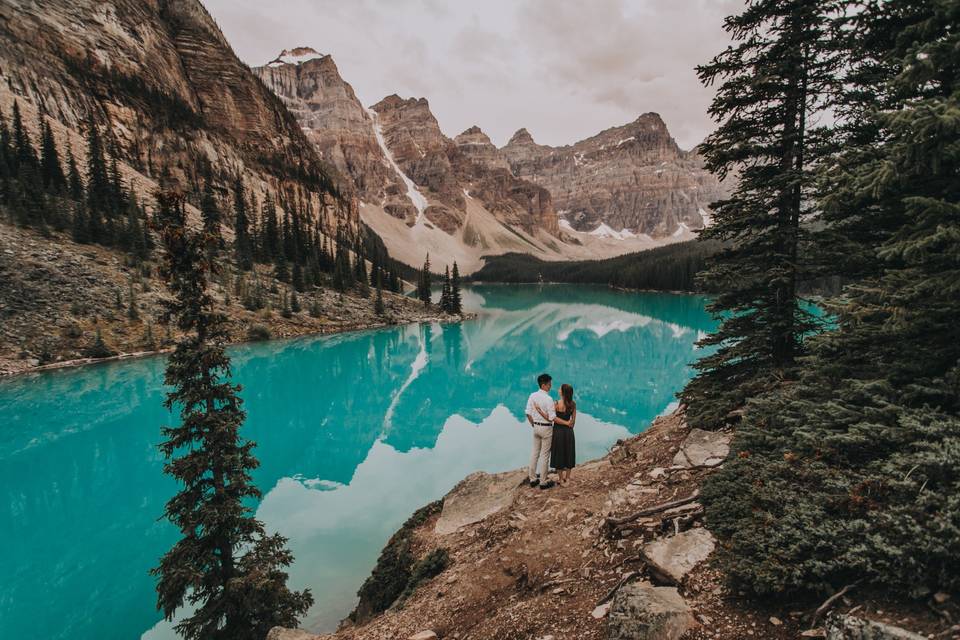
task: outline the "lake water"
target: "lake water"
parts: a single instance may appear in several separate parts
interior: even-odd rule
[[[264,495],[256,513],[269,529],[286,535],[297,561],[290,571],[291,587],[310,586],[317,602],[302,625],[317,631],[330,630],[352,609],[357,591],[390,534],[417,508],[441,496],[466,475],[477,470],[496,472],[526,465],[531,435],[521,412],[542,370],[575,387],[580,409],[577,427],[578,461],[600,456],[614,441],[640,431],[674,403],[674,395],[690,376],[696,338],[714,327],[698,296],[619,293],[595,287],[549,286],[478,286],[465,290],[464,306],[481,314],[464,324],[426,325],[238,346],[230,349],[248,416],[242,435],[257,442],[256,454],[262,463],[252,476]],[[176,487],[162,472],[159,428],[173,418],[162,406],[164,358],[152,358],[23,376],[0,383],[0,638],[99,640],[172,637],[155,608],[154,582],[147,572],[177,538],[177,531],[159,516]]]

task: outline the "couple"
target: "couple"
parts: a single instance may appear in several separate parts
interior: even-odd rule
[[[555,402],[549,394],[552,386],[552,377],[544,372],[537,379],[539,390],[529,396],[525,411],[527,419],[533,429],[533,447],[528,472],[528,482],[530,486],[548,489],[554,486],[554,481],[548,481],[548,473],[551,466],[557,470],[559,484],[562,486],[569,482],[571,470],[575,465],[575,450],[574,427],[576,419],[576,404],[573,399],[573,388],[568,383],[560,386],[560,398]]]

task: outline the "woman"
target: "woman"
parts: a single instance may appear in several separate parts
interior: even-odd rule
[[[568,384],[562,384],[560,388],[560,398],[556,404],[556,417],[554,421],[551,457],[551,466],[557,470],[559,478],[559,483],[562,487],[569,481],[572,469],[575,465],[575,445],[574,428],[577,411],[576,404],[573,398],[573,387]]]

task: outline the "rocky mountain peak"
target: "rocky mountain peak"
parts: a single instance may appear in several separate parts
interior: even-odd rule
[[[507,145],[530,144],[536,144],[532,136],[526,128],[522,128],[515,132],[509,141]]]
[[[267,66],[275,67],[285,65],[299,65],[309,61],[328,57],[327,54],[323,54],[310,47],[295,47],[291,49],[285,49],[274,59],[267,64]]]
[[[485,134],[479,126],[474,125],[455,137],[454,140],[458,145],[473,144],[492,145],[490,138]]]

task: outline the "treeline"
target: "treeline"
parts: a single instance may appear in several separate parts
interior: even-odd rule
[[[695,376],[681,394],[689,423],[707,429],[736,424],[733,450],[723,469],[707,477],[701,495],[711,529],[721,537],[720,561],[738,588],[763,596],[783,593],[821,598],[847,585],[873,586],[915,598],[960,589],[960,203],[960,2],[912,0],[817,2],[755,2],[724,22],[734,44],[698,70],[703,83],[717,88],[710,112],[720,124],[701,147],[708,168],[719,176],[736,171],[739,183],[730,198],[714,205],[714,224],[701,237],[724,243],[699,280],[718,292],[710,308],[722,324],[699,344],[705,348]],[[821,278],[847,283],[842,294],[825,303],[834,320],[824,327],[804,310],[799,284]]]
[[[568,283],[599,284],[631,289],[675,291],[698,291],[696,276],[704,267],[707,259],[719,250],[721,243],[690,241],[602,260],[596,260],[561,262],[547,261],[525,254],[512,253],[487,258],[483,267],[471,276],[471,280],[479,282],[528,283],[541,281]]]
[[[210,247],[211,256],[232,258],[241,274],[234,283],[234,293],[250,311],[266,307],[270,288],[254,271],[254,265],[270,265],[273,276],[293,289],[283,309],[299,310],[296,294],[327,283],[339,292],[352,290],[367,298],[374,288],[400,292],[402,288],[399,265],[390,258],[382,241],[368,230],[348,234],[345,229],[324,229],[323,218],[301,199],[286,198],[279,201],[284,211],[278,210],[278,196],[267,194],[258,206],[239,176],[234,180],[233,191],[222,198],[214,187],[211,170],[208,166],[194,196],[208,236],[217,238],[216,246]],[[133,265],[150,260],[156,243],[152,229],[163,223],[151,215],[119,172],[117,150],[109,131],[105,136],[91,119],[85,126],[86,150],[85,172],[81,170],[70,145],[57,140],[46,117],[39,121],[40,138],[38,150],[24,124],[18,102],[14,102],[9,125],[4,113],[0,112],[0,199],[12,223],[36,229],[43,233],[68,232],[76,242],[115,248],[127,253]],[[235,238],[231,247],[227,247],[221,232],[224,226],[233,228]],[[233,206],[223,207],[224,198]]]
[[[322,217],[309,215],[306,206],[295,202],[286,202],[281,216],[275,199],[269,196],[265,198],[258,213],[240,178],[236,178],[233,192],[233,218],[234,240],[232,250],[236,263],[242,273],[238,279],[237,294],[248,309],[258,310],[266,304],[263,285],[253,268],[255,264],[272,266],[272,275],[281,282],[289,284],[293,289],[292,305],[296,306],[296,293],[328,283],[339,292],[353,290],[367,298],[372,289],[385,289],[399,293],[402,288],[400,276],[382,243],[377,242],[365,233],[350,238],[345,230],[339,226],[333,231],[323,228]],[[205,226],[218,230],[221,216],[209,182],[207,181],[200,207]],[[248,286],[246,272],[252,272],[253,284]]]
[[[123,180],[119,170],[114,146],[105,144],[96,125],[91,120],[86,127],[86,176],[82,175],[69,143],[64,154],[46,118],[39,121],[40,139],[38,152],[24,124],[18,103],[14,102],[9,126],[5,115],[0,111],[0,199],[13,223],[37,229],[42,233],[69,230],[74,240],[81,243],[94,243],[123,250],[139,261],[148,260],[154,247],[154,241],[148,227],[146,210]]]

